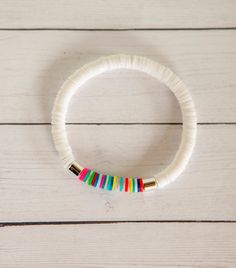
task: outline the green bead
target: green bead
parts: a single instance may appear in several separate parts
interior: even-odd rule
[[[91,185],[92,181],[94,177],[95,173],[93,170],[90,174],[88,181],[88,185]]]

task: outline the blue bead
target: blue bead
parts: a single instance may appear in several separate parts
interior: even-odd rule
[[[100,174],[98,173],[97,172],[94,184],[94,187],[96,187],[99,179]]]
[[[137,179],[138,188],[138,192],[140,192],[140,179]]]

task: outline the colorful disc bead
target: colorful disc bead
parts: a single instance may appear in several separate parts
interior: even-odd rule
[[[111,191],[130,192],[143,192],[144,188],[144,186],[142,178],[127,178],[108,175],[98,173],[92,170],[84,167],[78,176],[78,179],[82,181],[87,183],[92,186]]]

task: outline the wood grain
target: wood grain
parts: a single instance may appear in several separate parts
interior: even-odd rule
[[[204,125],[199,127],[196,149],[189,165],[178,181],[162,190],[141,194],[114,193],[95,189],[77,181],[73,175],[65,173],[59,160],[52,143],[50,131],[50,126],[1,126],[0,155],[0,222],[36,221],[120,220],[236,220],[235,200],[236,186],[235,174],[236,168],[236,143],[234,142],[236,134],[236,125]],[[156,125],[110,125],[104,126],[70,125],[68,129],[69,137],[77,160],[83,164],[99,171],[120,175],[132,176],[150,176],[162,169],[170,162],[178,146],[182,126]]]
[[[103,55],[119,53],[127,53],[143,55],[160,62],[175,71],[185,82],[188,86],[195,102],[199,122],[236,122],[236,75],[236,31],[231,30],[225,31],[167,31],[113,32],[41,31],[0,31],[0,70],[1,92],[0,123],[50,123],[50,114],[55,96],[63,81],[80,66]],[[120,71],[105,74],[90,81],[84,86],[82,91],[74,97],[68,118],[68,122],[91,122],[95,123],[116,122],[126,123],[133,122],[163,122],[181,122],[181,117],[177,102],[167,88],[148,76],[135,72]]]
[[[68,267],[157,267],[193,267],[235,267],[236,263],[235,255],[236,251],[235,243],[236,235],[235,230],[236,224],[210,224],[204,223],[200,224],[152,223],[148,225],[139,223],[140,224],[115,224],[51,226],[38,226],[12,227],[0,228],[0,249],[0,258],[1,266],[5,268],[19,267],[35,267],[39,268]]]
[[[204,0],[206,1],[182,0],[175,1],[169,0],[151,0],[147,1],[143,0],[122,0],[116,1],[102,0],[61,0],[56,3],[52,0],[23,0],[19,1],[15,0],[0,0],[0,28],[56,28],[63,29],[67,28],[80,29],[101,29],[105,28],[116,29],[139,28],[149,28],[154,29],[167,28],[185,28],[236,27],[236,16],[235,18],[236,2],[233,0],[224,0],[223,5],[221,0]]]

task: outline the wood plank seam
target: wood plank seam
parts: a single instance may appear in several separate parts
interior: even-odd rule
[[[171,31],[217,31],[221,30],[225,31],[230,30],[236,30],[236,27],[211,27],[199,28],[195,27],[191,28],[188,27],[184,28],[55,28],[45,28],[17,28],[13,27],[9,28],[1,28],[0,26],[0,31],[51,31],[76,31],[89,32],[93,31],[96,32],[109,31],[113,32],[113,31],[117,32],[136,31],[162,31],[166,32]]]
[[[25,226],[46,225],[82,225],[87,224],[85,225],[98,224],[116,224],[137,223],[186,223],[201,223],[199,224],[206,223],[236,223],[236,220],[138,220],[140,221],[134,220],[120,220],[116,221],[48,221],[42,222],[38,221],[34,222],[0,222],[0,229],[1,227],[20,226]]]
[[[182,125],[182,123],[181,122],[165,123],[160,123],[144,122],[138,123],[140,122],[129,122],[119,123],[113,122],[115,123],[109,122],[103,123],[99,122],[91,123],[87,122],[81,123],[69,122],[71,123],[66,123],[66,125],[171,125]],[[25,123],[21,122],[23,123],[0,123],[0,127],[1,125],[3,126],[7,125],[12,126],[10,125],[14,126],[21,125],[19,126],[28,125],[33,125],[31,126],[38,125],[51,125],[51,123]],[[236,123],[236,122],[200,122],[196,124],[199,125],[235,125]]]

